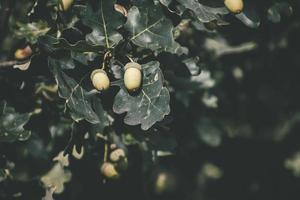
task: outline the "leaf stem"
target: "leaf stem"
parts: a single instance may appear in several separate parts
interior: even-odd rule
[[[27,60],[25,61],[20,61],[13,60],[9,61],[4,61],[0,62],[0,68],[4,68],[9,67],[20,64],[23,64],[27,62]]]
[[[109,51],[107,51],[104,55],[101,69],[104,70],[106,66],[106,60],[111,57],[111,52]]]
[[[132,62],[136,62],[128,55],[125,56]]]

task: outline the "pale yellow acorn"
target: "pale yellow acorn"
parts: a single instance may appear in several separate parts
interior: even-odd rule
[[[108,89],[110,85],[110,81],[105,71],[101,69],[98,69],[94,70],[91,74],[90,78],[94,87],[98,90],[100,91],[105,90],[107,90]]]
[[[125,86],[128,91],[135,91],[139,89],[141,85],[142,79],[141,65],[137,63],[133,62],[130,62],[126,64],[124,68],[125,69],[124,78],[124,82]]]
[[[74,0],[59,0],[58,3],[58,7],[60,11],[64,11],[68,10],[71,6],[73,4]]]
[[[118,162],[123,156],[124,159],[125,155],[125,151],[124,150],[119,148],[120,149],[117,149],[111,152],[110,155],[110,160],[114,162]]]
[[[225,0],[224,3],[228,10],[233,13],[237,14],[240,13],[243,9],[244,5],[243,0]]]
[[[101,167],[101,173],[107,178],[118,178],[119,176],[119,174],[115,168],[115,167],[112,163],[106,162],[104,162]]]

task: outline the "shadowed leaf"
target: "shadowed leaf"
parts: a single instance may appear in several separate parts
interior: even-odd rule
[[[21,114],[15,112],[14,108],[8,106],[6,102],[2,102],[0,105],[0,112],[1,110],[0,117],[0,142],[12,142],[17,140],[22,141],[27,140],[30,136],[31,135],[31,131],[29,131],[25,130],[23,126],[28,122],[31,116],[31,113],[25,113]]]

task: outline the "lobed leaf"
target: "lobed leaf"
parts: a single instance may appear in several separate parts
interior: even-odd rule
[[[50,58],[49,61],[49,66],[51,66],[53,70],[54,75],[59,88],[59,95],[60,97],[65,99],[66,100],[66,104],[70,110],[71,116],[73,120],[77,122],[84,119],[93,124],[100,123],[99,117],[97,115],[92,108],[90,101],[88,101],[88,98],[86,94],[87,93],[80,85],[80,83],[78,83],[73,79],[62,71],[55,61],[55,60]]]
[[[153,50],[161,50],[169,52],[178,54],[182,54],[187,52],[187,50],[181,47],[174,39],[172,32],[173,28],[174,28],[172,22],[164,16],[159,6],[152,5],[152,7],[140,7],[134,6],[129,10],[126,24],[124,26],[126,30],[130,33],[130,39],[135,45]]]
[[[128,93],[126,89],[122,86],[115,98],[113,108],[114,112],[119,114],[127,112],[127,113],[124,119],[124,122],[129,125],[136,125],[141,124],[141,128],[144,130],[147,130],[157,122],[163,120],[164,116],[169,114],[170,110],[169,102],[170,100],[170,96],[167,88],[163,86],[163,76],[161,71],[159,67],[159,62],[153,61],[142,65],[143,75],[143,83],[142,88],[138,95],[134,96]]]
[[[73,44],[69,43],[66,39],[62,38],[57,38],[50,35],[44,35],[39,38],[39,44],[43,46],[44,49],[48,52],[53,52],[58,50],[62,50],[62,49],[75,51],[80,52],[99,52],[103,51],[103,47],[99,45],[91,44],[90,44],[83,40],[79,40],[79,41]]]
[[[207,6],[200,3],[196,0],[176,0],[187,9],[192,10],[193,12],[196,16],[197,20],[198,20],[203,23],[211,22],[212,21],[217,20],[220,18],[219,15],[223,15],[228,14],[228,10],[224,7],[218,7],[216,8]]]
[[[86,36],[86,40],[91,44],[105,46],[106,48],[110,48],[116,46],[123,38],[121,34],[116,31],[123,25],[123,15],[114,9],[115,0],[109,0],[111,1],[103,0],[99,0],[98,10],[95,12],[91,5],[84,7],[80,10],[79,15],[82,19],[83,24],[91,28],[92,32]]]

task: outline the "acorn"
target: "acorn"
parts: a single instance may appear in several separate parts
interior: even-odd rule
[[[60,11],[66,11],[70,8],[74,1],[75,0],[59,0],[58,3],[58,7]]]
[[[114,162],[118,162],[121,158],[125,158],[125,152],[124,150],[119,148],[120,149],[117,149],[111,152],[110,155],[110,160]]]
[[[171,173],[167,172],[160,172],[157,176],[154,185],[154,191],[157,195],[161,195],[167,193],[169,193],[176,190],[177,185],[177,181],[175,175]]]
[[[115,168],[115,167],[112,163],[106,162],[104,162],[101,167],[101,173],[107,178],[112,178],[110,179],[118,178],[119,176],[119,174]]]
[[[97,69],[95,70],[91,73],[91,74],[90,78],[94,87],[98,90],[101,91],[106,90],[108,89],[110,85],[110,81],[105,71],[101,69]]]
[[[228,10],[233,13],[237,14],[241,12],[242,12],[244,5],[243,0],[225,0],[224,3]]]
[[[127,90],[131,92],[137,91],[140,87],[141,86],[142,78],[141,65],[137,63],[133,62],[130,62],[126,64],[124,68],[125,69],[124,78],[124,83]]]
[[[17,60],[22,60],[27,58],[31,56],[32,54],[32,50],[30,46],[26,46],[26,47],[22,49],[18,49],[16,50],[14,55]]]

